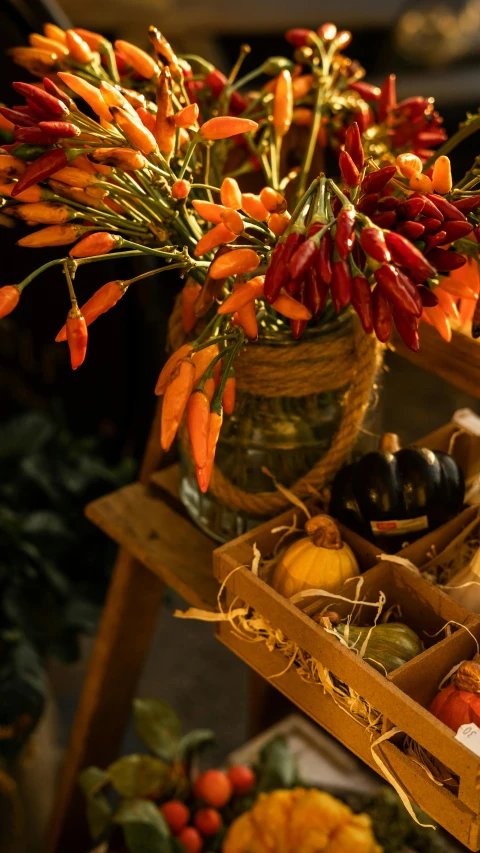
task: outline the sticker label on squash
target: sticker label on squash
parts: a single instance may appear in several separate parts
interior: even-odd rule
[[[428,516],[421,516],[413,519],[374,521],[370,522],[372,531],[376,536],[385,535],[396,535],[420,531],[428,529]]]
[[[480,728],[474,723],[470,723],[466,724],[463,724],[458,730],[455,738],[475,753],[480,756]]]

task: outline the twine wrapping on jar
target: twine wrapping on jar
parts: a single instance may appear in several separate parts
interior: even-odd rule
[[[238,389],[254,395],[269,397],[300,397],[346,388],[341,420],[330,447],[310,471],[289,487],[289,491],[302,500],[323,489],[346,459],[355,442],[370,400],[371,390],[383,361],[384,346],[372,335],[366,335],[355,314],[352,333],[337,338],[300,342],[288,347],[248,344],[236,359],[235,368]],[[227,479],[218,467],[214,466],[208,492],[232,511],[263,517],[271,517],[283,511],[289,504],[287,498],[279,491],[250,493],[245,491]],[[185,341],[185,335],[181,321],[181,303],[178,297],[169,322],[168,342],[171,349],[176,351]],[[183,450],[189,453],[188,442],[182,433],[181,439]]]

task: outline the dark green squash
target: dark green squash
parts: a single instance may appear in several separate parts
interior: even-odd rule
[[[445,452],[416,447],[400,449],[397,436],[386,433],[381,439],[379,451],[368,453],[357,462],[347,466],[338,472],[332,484],[330,514],[361,535],[371,540],[391,544],[392,550],[398,550],[400,541],[410,541],[441,525],[461,510],[464,497],[465,487],[463,474],[453,457]]]
[[[381,673],[387,674],[401,666],[422,652],[423,648],[419,637],[413,630],[403,623],[386,623],[372,627],[368,626],[362,627],[350,625],[348,631],[348,647],[354,646],[355,651],[359,652],[370,631],[369,638],[363,656],[364,661]],[[343,638],[347,627],[344,623],[335,624],[335,629]]]

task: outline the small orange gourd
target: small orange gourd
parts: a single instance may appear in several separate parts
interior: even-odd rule
[[[289,599],[302,590],[313,589],[320,589],[330,592],[338,590],[346,580],[359,574],[359,567],[353,552],[347,543],[343,541],[338,527],[333,519],[326,515],[318,515],[308,520],[305,525],[307,536],[299,540],[289,547],[275,567],[271,585],[279,593]]]

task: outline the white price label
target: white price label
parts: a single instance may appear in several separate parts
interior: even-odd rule
[[[421,516],[413,519],[392,520],[378,521],[370,521],[372,532],[376,535],[397,535],[420,531],[424,530],[428,528],[428,516]]]
[[[469,724],[464,724],[457,730],[456,739],[466,746],[476,754],[480,756],[480,728],[474,723],[467,723]]]

